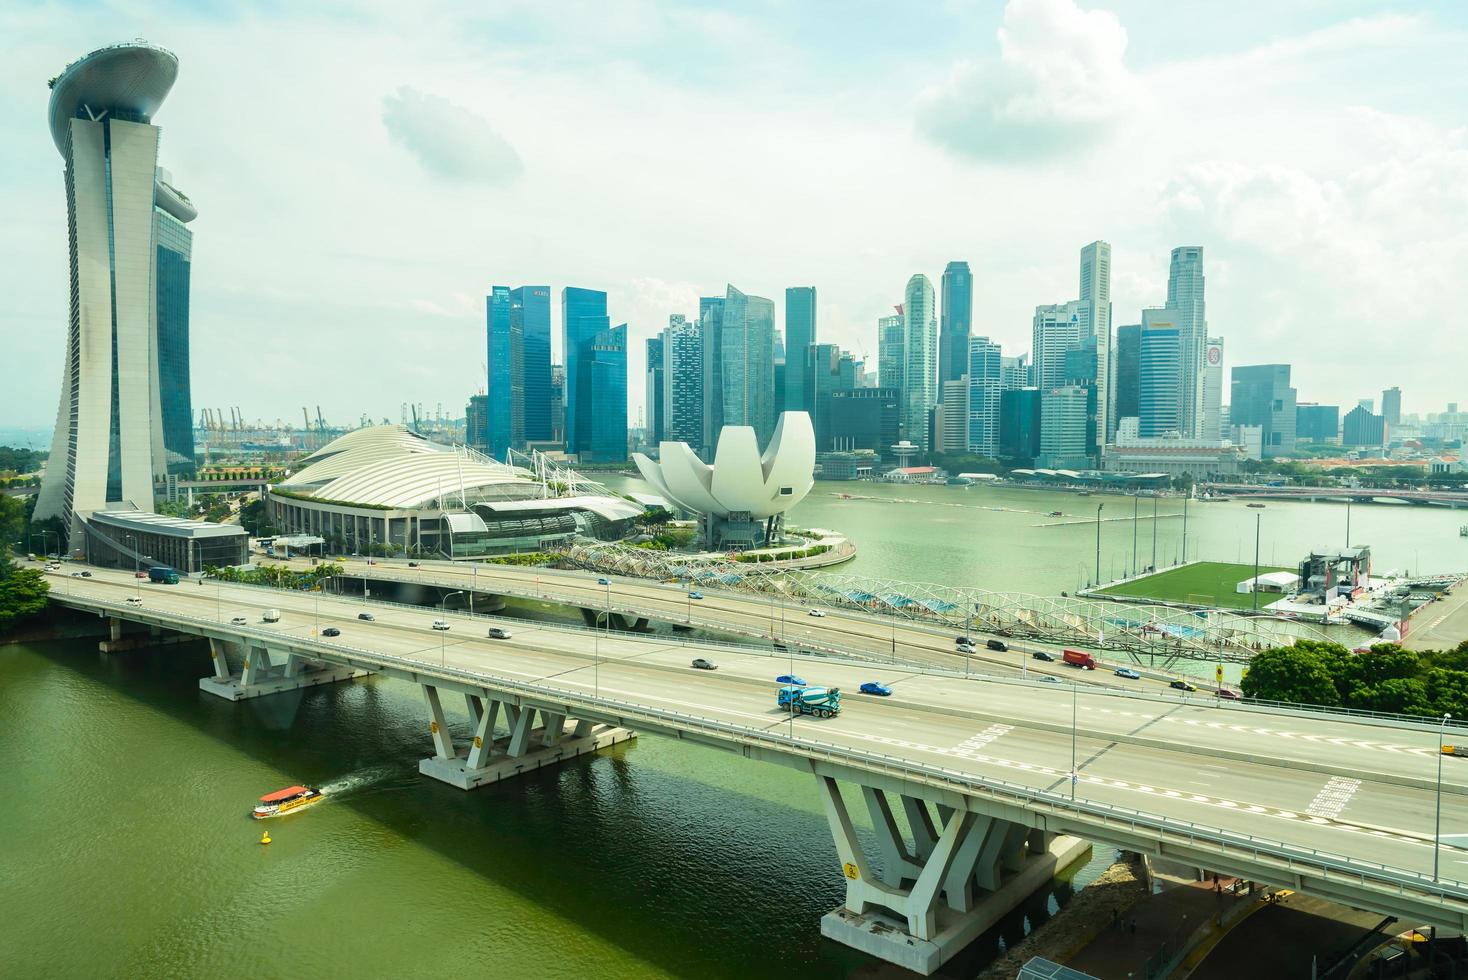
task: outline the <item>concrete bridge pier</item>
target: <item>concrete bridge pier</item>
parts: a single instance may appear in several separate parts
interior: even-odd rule
[[[429,718],[429,731],[434,743],[434,756],[420,761],[420,773],[465,790],[469,790],[635,738],[635,732],[611,725],[568,719],[565,714],[468,692],[463,693],[474,733],[469,744],[462,748],[456,745],[446,723],[440,688],[423,683],[422,689]],[[502,719],[504,734],[498,734]]]
[[[209,642],[214,671],[213,675],[199,679],[199,686],[202,691],[235,701],[365,676],[372,672],[348,667],[335,666],[312,660],[287,651],[272,650],[255,641],[232,642],[211,638]],[[233,651],[242,663],[240,673],[232,673],[227,654]]]
[[[606,628],[609,618],[611,627],[616,630],[626,632],[651,632],[648,617],[636,617],[619,613],[609,613],[605,611],[582,607],[580,611],[584,621],[590,628]]]
[[[846,902],[822,918],[822,935],[925,976],[932,973],[1063,869],[1090,856],[1090,844],[1073,837],[1062,837],[1019,822],[898,793],[898,799],[912,838],[902,834],[887,791],[863,784],[860,789],[875,829],[880,872],[864,851],[835,777],[816,773],[819,790],[846,881]]]

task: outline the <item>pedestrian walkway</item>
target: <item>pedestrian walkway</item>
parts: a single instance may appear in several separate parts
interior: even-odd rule
[[[1292,894],[1276,902],[1263,905],[1228,933],[1189,976],[1189,980],[1237,980],[1242,976],[1273,977],[1310,977],[1313,959],[1320,968],[1328,965],[1332,958],[1351,946],[1381,921],[1380,914],[1358,911],[1301,894]]]
[[[1204,925],[1230,917],[1237,906],[1257,899],[1224,887],[1217,891],[1212,880],[1179,885],[1150,896],[1135,905],[1111,927],[1104,930],[1065,964],[1071,968],[1103,978],[1146,977],[1150,968],[1155,969],[1173,960]]]

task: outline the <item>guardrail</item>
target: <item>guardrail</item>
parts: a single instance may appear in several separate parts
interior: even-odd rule
[[[577,706],[619,722],[640,718],[675,731],[692,731],[907,780],[919,777],[930,785],[969,795],[982,795],[1020,808],[1046,811],[1079,824],[1074,829],[1082,832],[1115,826],[1163,840],[1168,837],[1205,850],[1240,853],[1255,860],[1282,862],[1287,873],[1319,873],[1323,878],[1393,887],[1399,895],[1433,899],[1446,908],[1449,898],[1463,903],[1455,914],[1468,919],[1468,882],[1440,877],[1436,880],[1419,872],[1190,821],[1182,821],[1111,804],[1070,799],[1058,793],[875,752],[733,724],[690,714],[577,692],[567,688],[523,682],[345,644],[250,627],[230,627],[271,641],[301,645],[324,660],[358,659],[404,670],[414,676],[431,675],[476,687],[488,687],[541,701],[551,698],[559,705]],[[165,610],[145,610],[108,600],[62,594],[66,600],[164,620],[179,620],[217,630],[225,627],[221,622]]]

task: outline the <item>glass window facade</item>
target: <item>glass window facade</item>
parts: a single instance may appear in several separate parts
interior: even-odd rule
[[[585,414],[580,428],[584,435],[577,450],[580,460],[588,462],[618,462],[627,460],[627,325],[623,324],[597,334],[583,349],[581,377],[584,386],[579,403]]]
[[[592,374],[589,369],[592,359],[591,348],[593,340],[610,329],[606,292],[575,287],[563,287],[562,294],[563,354],[565,361],[565,420],[567,453],[579,454],[590,450],[592,416]],[[625,373],[621,385],[625,395]],[[625,398],[622,416],[625,425]]]
[[[969,342],[972,320],[972,277],[967,261],[952,261],[945,268],[941,282],[941,308],[939,370],[940,393],[942,382],[959,380],[968,370]]]
[[[817,341],[816,318],[816,287],[787,287],[785,297],[785,362],[800,369],[805,365],[809,346]],[[814,412],[816,395],[806,386],[805,371],[797,369],[784,372],[783,410]]]
[[[518,311],[522,328],[523,358],[522,382],[523,394],[523,438],[527,441],[541,442],[552,440],[550,305],[550,288],[546,286],[523,286],[510,290],[511,309]]]
[[[521,311],[514,308],[508,287],[495,286],[487,300],[487,392],[488,452],[494,458],[505,461],[509,449],[523,450],[525,441],[524,418],[525,405],[524,380],[524,333]]]
[[[167,474],[192,475],[195,470],[193,417],[191,400],[189,311],[192,234],[184,224],[161,210],[155,208],[157,353],[160,411]]]

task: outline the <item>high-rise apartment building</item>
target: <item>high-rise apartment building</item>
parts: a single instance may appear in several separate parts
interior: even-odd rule
[[[1105,444],[1108,432],[1115,428],[1109,421],[1114,397],[1110,390],[1111,362],[1111,245],[1103,241],[1095,241],[1082,248],[1080,254],[1079,285],[1079,300],[1087,309],[1087,325],[1095,359],[1094,386],[1095,410],[1091,414],[1089,443],[1098,448]]]
[[[985,337],[971,337],[969,341],[967,383],[967,420],[966,447],[968,451],[990,457],[998,456],[1000,437],[1000,398],[1005,386],[1001,346]],[[945,418],[948,403],[945,398]]]
[[[897,306],[897,314],[878,319],[878,387],[900,391],[905,388],[905,324],[901,306]]]
[[[662,438],[667,441],[684,442],[693,447],[699,446],[703,436],[704,413],[703,376],[703,342],[698,325],[687,323],[683,315],[674,315],[663,334],[664,432]]]
[[[666,333],[645,340],[646,367],[645,372],[645,401],[646,441],[655,446],[665,438],[666,415],[665,404],[664,346]],[[678,320],[682,319],[681,315],[677,315]]]
[[[1296,390],[1290,386],[1291,367],[1287,363],[1233,367],[1230,403],[1230,426],[1259,426],[1261,430],[1261,449],[1264,459],[1293,453],[1296,443]]]
[[[551,367],[551,302],[549,285],[515,287],[509,291],[512,316],[517,319],[522,340],[521,373],[523,437],[527,442],[548,442],[552,439],[550,371]]]
[[[1206,338],[1202,363],[1202,414],[1198,436],[1202,439],[1211,441],[1222,439],[1221,416],[1221,394],[1223,383],[1223,365],[1224,343],[1223,338]]]
[[[1203,388],[1202,383],[1207,329],[1204,293],[1203,248],[1197,245],[1174,248],[1171,253],[1166,306],[1177,311],[1181,345],[1182,369],[1182,433],[1190,438],[1201,434],[1203,419]]]
[[[905,437],[924,451],[930,449],[929,426],[931,413],[938,400],[937,383],[937,321],[934,290],[926,275],[918,274],[911,277],[906,287],[904,303],[905,406],[904,419]]]
[[[51,453],[34,513],[36,519],[59,517],[72,533],[79,532],[88,515],[113,503],[126,503],[152,512],[155,482],[192,467],[192,432],[185,441],[178,427],[193,422],[187,382],[188,278],[192,242],[184,225],[198,216],[195,208],[158,166],[159,129],[150,123],[177,78],[178,59],[168,51],[139,41],[101,48],[72,63],[51,82],[49,120],[52,139],[63,160],[69,224],[70,294],[67,346]]]
[[[787,364],[783,388],[783,410],[812,412],[814,397],[805,386],[806,372],[801,369],[806,364],[808,348],[817,341],[817,325],[816,290],[813,286],[787,287],[785,294],[785,360]],[[788,370],[793,364],[798,370]]]
[[[1141,324],[1118,326],[1115,335],[1115,352],[1113,378],[1114,408],[1110,435],[1114,436],[1118,419],[1126,417],[1139,417]]]
[[[566,360],[565,371],[566,409],[565,417],[567,453],[575,454],[582,462],[604,462],[625,460],[627,451],[627,389],[626,324],[611,327],[607,311],[605,292],[565,286],[562,291],[563,352]]]
[[[1182,344],[1182,321],[1175,309],[1143,309],[1138,358],[1138,431],[1141,438],[1156,438],[1183,435]]]
[[[941,279],[941,308],[938,375],[940,383],[957,380],[966,373],[972,320],[972,277],[967,261],[952,261],[947,264]]]
[[[1382,410],[1381,414],[1387,426],[1394,426],[1401,423],[1401,399],[1402,393],[1400,387],[1393,387],[1382,391]]]
[[[760,446],[766,445],[773,433],[775,422],[774,367],[772,338],[774,331],[774,303],[766,298],[747,295],[729,284],[722,307],[720,353],[720,376],[722,396],[722,421],[714,434],[714,445],[723,425],[753,426]]]
[[[488,454],[504,462],[510,449],[523,450],[525,446],[524,407],[524,346],[523,319],[514,308],[508,287],[494,286],[486,301],[488,438]]]

